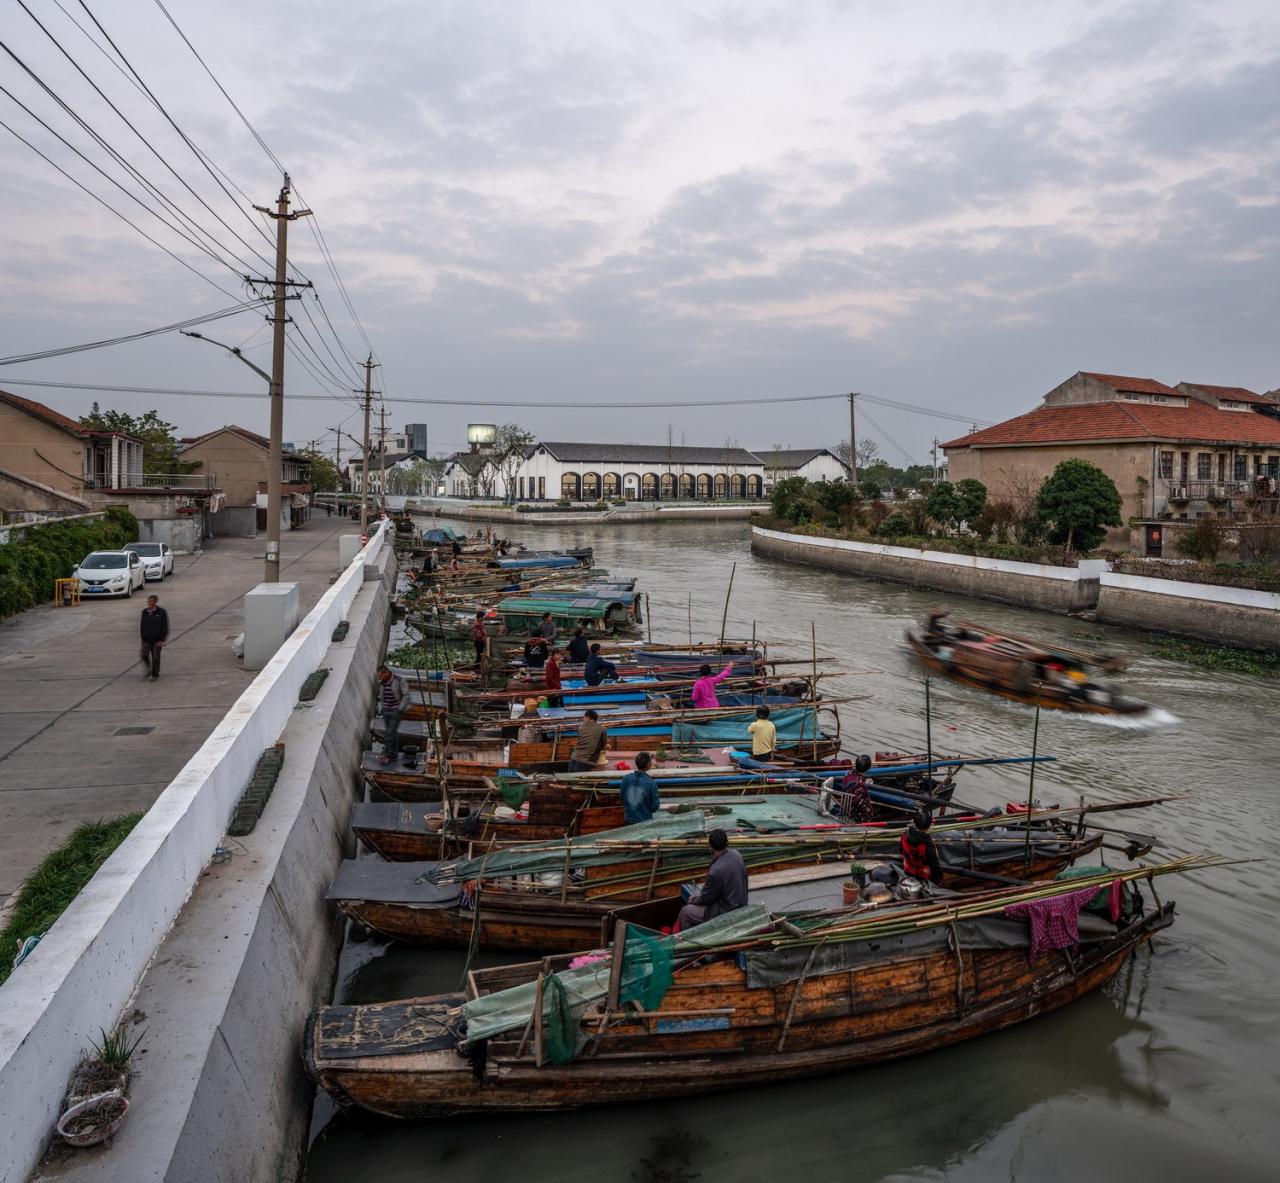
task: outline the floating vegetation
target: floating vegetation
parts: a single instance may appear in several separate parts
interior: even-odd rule
[[[1188,663],[1204,669],[1271,677],[1280,677],[1280,654],[1245,650],[1204,644],[1193,641],[1162,639],[1154,642],[1153,651],[1155,656],[1168,660]]]
[[[385,660],[389,666],[420,670],[448,670],[457,665],[469,664],[474,661],[474,649],[470,646],[442,640],[416,644],[405,644],[387,652]]]

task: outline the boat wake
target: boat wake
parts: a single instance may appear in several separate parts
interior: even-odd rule
[[[1153,731],[1176,725],[1181,722],[1179,717],[1162,708],[1154,707],[1138,714],[1094,715],[1085,715],[1081,717],[1104,726],[1128,731],[1139,732]]]

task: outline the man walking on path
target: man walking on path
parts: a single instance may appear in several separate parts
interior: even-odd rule
[[[384,721],[384,736],[381,764],[388,764],[399,754],[398,728],[409,706],[409,693],[406,679],[393,673],[385,664],[378,668],[378,699],[379,711]]]
[[[144,678],[158,681],[160,666],[161,650],[169,634],[169,623],[166,610],[158,605],[158,596],[152,595],[147,598],[147,606],[141,611],[140,632],[141,643],[140,658],[145,667]]]

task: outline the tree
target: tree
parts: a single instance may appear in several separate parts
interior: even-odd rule
[[[792,476],[777,482],[772,489],[770,500],[773,515],[799,524],[812,518],[812,503],[810,499],[809,483],[804,477]]]
[[[315,490],[319,492],[330,492],[339,491],[340,481],[338,468],[332,460],[320,453],[312,450],[302,453],[309,462],[311,477],[311,482]]]
[[[986,503],[987,489],[983,483],[971,478],[966,478],[955,483],[954,488],[958,521],[970,526],[976,522]]]
[[[198,463],[179,460],[175,425],[162,420],[154,409],[140,416],[114,410],[102,411],[95,401],[90,414],[80,417],[80,423],[91,430],[117,432],[135,437],[143,442],[143,472],[148,475],[189,473],[200,467]]]
[[[516,479],[518,471],[524,462],[527,448],[534,442],[534,436],[517,424],[507,423],[498,427],[490,457],[494,470],[501,475],[505,488],[505,494],[508,500],[514,500],[516,495]]]
[[[871,477],[864,476],[859,482],[858,491],[861,498],[868,501],[877,501],[881,499],[882,485],[879,481]]]
[[[879,452],[878,447],[874,440],[867,438],[858,441],[856,452],[857,458],[857,466],[860,473],[868,467],[877,462]],[[848,465],[850,460],[849,440],[841,440],[834,450],[836,455],[844,464]]]
[[[1106,527],[1122,525],[1122,502],[1114,482],[1099,467],[1080,459],[1068,459],[1059,463],[1052,474],[1040,487],[1036,500],[1037,517],[1046,525],[1050,541],[1062,545],[1068,554],[1075,552],[1085,553],[1099,545],[1106,537]]]
[[[925,507],[930,517],[948,531],[955,525],[959,517],[959,503],[953,485],[948,481],[940,481],[930,489],[925,502]]]

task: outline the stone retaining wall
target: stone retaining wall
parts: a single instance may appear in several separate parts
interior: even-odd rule
[[[1226,645],[1270,651],[1280,650],[1280,594],[1251,590],[1106,572],[1101,578],[1096,618],[1107,623],[1130,626]]]

